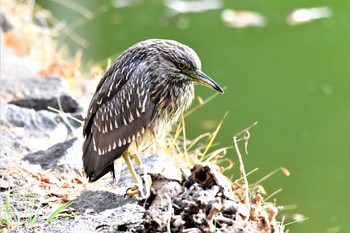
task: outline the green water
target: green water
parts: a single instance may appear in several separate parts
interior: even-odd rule
[[[225,1],[221,9],[198,13],[181,14],[170,19],[168,10],[161,1],[138,1],[137,5],[121,8],[115,8],[110,5],[110,1],[78,1],[97,15],[92,19],[85,19],[79,14],[68,8],[46,0],[37,2],[53,11],[55,16],[66,21],[69,25],[76,20],[82,20],[80,25],[73,32],[88,41],[88,46],[83,49],[85,61],[100,61],[110,56],[114,56],[136,42],[150,38],[168,38],[180,41],[193,47],[201,57],[203,70],[221,85],[227,87],[225,94],[219,96],[207,105],[187,118],[187,132],[189,139],[205,132],[213,130],[225,113],[230,111],[216,140],[223,146],[232,145],[232,136],[257,120],[259,124],[252,130],[248,156],[244,156],[246,170],[260,169],[248,179],[253,182],[280,166],[285,166],[292,173],[288,178],[279,173],[262,183],[269,194],[282,187],[282,192],[276,195],[277,205],[296,206],[296,209],[284,210],[280,216],[287,215],[286,222],[294,221],[289,217],[294,213],[302,214],[309,219],[301,223],[289,225],[290,232],[349,232],[350,224],[349,178],[350,160],[350,14],[348,1],[258,1],[249,0]],[[227,8],[257,11],[266,17],[267,25],[261,28],[236,29],[225,26],[221,19],[221,11]],[[331,17],[296,26],[289,26],[285,21],[286,16],[290,10],[297,8],[328,6],[332,12]],[[203,87],[197,87],[196,93],[204,98],[211,95],[212,91]],[[63,41],[70,44],[72,51],[81,46],[68,37]],[[237,162],[236,156],[232,150],[227,154]],[[234,166],[233,175],[238,176],[238,166]]]

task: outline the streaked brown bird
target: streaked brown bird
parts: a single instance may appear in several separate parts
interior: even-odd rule
[[[173,40],[151,39],[137,43],[122,53],[101,79],[90,103],[84,125],[83,132],[85,139],[83,146],[83,164],[85,172],[90,182],[94,182],[110,171],[115,176],[114,161],[123,156],[135,182],[139,182],[133,167],[130,162],[129,156],[133,156],[140,167],[141,161],[137,154],[155,142],[159,142],[166,134],[169,129],[189,106],[194,98],[194,85],[199,84],[223,93],[222,87],[201,71],[201,63],[196,53],[189,47]]]

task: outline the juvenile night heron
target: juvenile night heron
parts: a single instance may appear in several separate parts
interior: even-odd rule
[[[90,182],[94,182],[110,171],[115,178],[114,161],[123,156],[135,182],[138,182],[137,176],[130,162],[129,156],[133,156],[140,167],[141,161],[137,154],[153,143],[162,139],[172,124],[176,122],[183,112],[188,108],[194,97],[194,84],[203,85],[222,93],[224,92],[219,85],[201,71],[201,63],[196,53],[189,47],[178,42],[170,40],[152,39],[137,43],[128,49],[119,56],[100,81],[90,103],[84,125],[83,132],[85,139],[83,146],[83,164],[85,172]]]

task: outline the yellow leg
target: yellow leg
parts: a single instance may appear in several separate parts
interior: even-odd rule
[[[130,157],[128,152],[124,152],[122,156],[125,161],[125,162],[127,165],[130,172],[135,183],[139,184],[141,183],[138,178],[136,173],[130,160]]]
[[[140,158],[137,154],[134,154],[133,157],[135,161],[139,167],[140,169],[142,165],[142,160]]]
[[[128,152],[124,152],[122,156],[124,158],[125,162],[127,165],[135,183],[132,187],[128,188],[126,192],[126,195],[130,197],[137,195],[138,195],[143,199],[149,197],[150,193],[150,189],[152,182],[152,181],[149,175],[146,174],[148,173],[144,171],[143,165],[141,160],[137,154],[134,154],[133,156],[136,162],[140,168],[141,176],[141,180],[138,179],[138,177],[130,160],[130,155]]]

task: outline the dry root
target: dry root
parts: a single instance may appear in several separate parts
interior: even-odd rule
[[[260,193],[256,193],[248,206],[242,203],[232,190],[231,183],[227,178],[217,171],[216,167],[211,165],[197,164],[192,170],[190,175],[186,176],[185,173],[182,181],[174,180],[170,180],[159,174],[151,174],[153,182],[151,196],[146,200],[139,202],[148,210],[144,226],[146,232],[189,232],[193,233],[198,232],[283,232],[283,226],[275,220],[278,210],[276,207],[271,207],[269,213],[262,207],[263,199]]]

